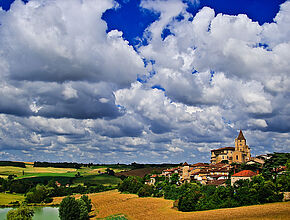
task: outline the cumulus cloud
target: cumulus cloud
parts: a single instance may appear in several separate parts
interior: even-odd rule
[[[100,81],[113,82],[120,86],[127,86],[136,79],[136,75],[144,73],[143,64],[141,59],[131,46],[122,37],[122,32],[114,30],[106,34],[106,23],[101,18],[103,12],[110,8],[115,7],[113,1],[107,0],[106,1],[94,0],[79,1],[75,0],[70,2],[69,4],[65,1],[32,0],[25,4],[19,0],[14,3],[9,11],[1,14],[1,25],[0,32],[1,38],[0,49],[3,59],[7,61],[9,68],[9,78],[16,80],[43,81],[50,81],[57,82],[86,80],[87,81]]]
[[[35,160],[76,161],[107,163],[119,162],[130,163],[134,161],[148,163],[209,161],[209,151],[214,148],[233,145],[238,130],[243,129],[253,154],[277,151],[289,151],[290,113],[289,93],[290,87],[290,54],[289,27],[290,1],[285,1],[273,22],[260,25],[244,15],[233,16],[215,13],[213,9],[204,6],[195,16],[186,11],[189,3],[198,5],[198,1],[157,1],[143,0],[139,6],[160,14],[159,18],[146,29],[143,36],[145,44],[133,47],[122,36],[122,30],[112,30],[106,33],[107,26],[101,15],[108,9],[119,6],[112,1],[91,0],[77,1],[53,0],[29,1],[25,6],[21,1],[17,0],[8,12],[0,12],[0,77],[0,150],[0,158],[9,158],[15,160]],[[165,29],[169,35],[163,35]]]

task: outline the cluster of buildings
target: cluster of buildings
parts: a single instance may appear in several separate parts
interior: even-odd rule
[[[240,131],[238,136],[235,140],[235,147],[225,147],[217,149],[211,150],[211,159],[210,164],[204,163],[198,163],[190,165],[186,162],[181,166],[164,170],[158,175],[152,175],[148,184],[155,184],[157,176],[161,177],[162,176],[170,178],[175,172],[179,177],[179,184],[196,181],[204,185],[216,185],[214,186],[226,185],[226,180],[230,179],[230,172],[233,168],[235,171],[235,164],[239,164],[243,163],[250,164],[257,164],[262,166],[264,162],[267,158],[267,155],[263,155],[256,157],[251,157],[250,149],[246,142],[245,138],[242,131]],[[234,173],[231,177],[231,184],[233,185],[237,180],[242,179],[248,179],[258,174],[249,170],[245,170],[237,173]]]

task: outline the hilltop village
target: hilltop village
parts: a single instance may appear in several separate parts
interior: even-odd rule
[[[204,163],[189,164],[186,162],[181,166],[163,170],[161,174],[158,175],[156,174],[151,175],[150,179],[146,184],[154,185],[157,177],[166,177],[170,179],[173,175],[178,175],[179,179],[178,183],[180,184],[188,182],[199,182],[203,185],[225,186],[227,181],[230,181],[230,175],[231,177],[231,185],[240,179],[248,179],[259,174],[259,171],[255,172],[248,170],[243,170],[236,173],[236,166],[243,163],[247,165],[255,165],[261,168],[266,160],[270,157],[266,155],[255,156],[257,157],[251,157],[250,149],[246,142],[245,138],[241,129],[236,139],[235,137],[235,147],[225,147],[217,149],[211,150],[211,157],[210,164]]]

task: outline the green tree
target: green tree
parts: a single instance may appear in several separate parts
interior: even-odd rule
[[[92,207],[91,200],[92,199],[88,199],[90,198],[86,195],[82,195],[82,197],[80,199],[84,201],[86,205],[88,212],[91,212]]]
[[[199,192],[192,191],[179,199],[178,204],[178,210],[180,211],[187,212],[197,210],[197,204],[201,195]]]
[[[24,204],[22,204],[19,208],[10,210],[7,214],[7,220],[31,220],[34,214],[34,212],[32,208],[28,207]]]
[[[138,194],[139,197],[150,197],[153,193],[153,187],[149,185],[144,184],[144,186],[139,189]]]
[[[79,204],[75,199],[74,197],[65,197],[60,204],[59,211],[59,216],[61,220],[79,220],[80,214],[80,209]]]
[[[179,180],[179,175],[176,173],[172,174],[172,175],[170,179],[171,184],[176,184]]]
[[[123,182],[119,185],[118,190],[122,192],[127,192],[131,193],[136,194],[139,190],[144,185],[141,178],[140,177],[130,176],[123,180]]]
[[[79,208],[79,220],[88,220],[89,218],[87,205],[85,201],[81,199],[77,200],[76,200],[78,204]]]

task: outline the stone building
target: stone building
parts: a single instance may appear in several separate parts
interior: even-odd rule
[[[222,162],[226,162],[230,164],[233,163],[242,163],[246,162],[251,159],[250,149],[246,143],[246,140],[241,130],[240,131],[238,136],[235,140],[235,147],[227,147],[211,150],[211,163],[214,164]]]

